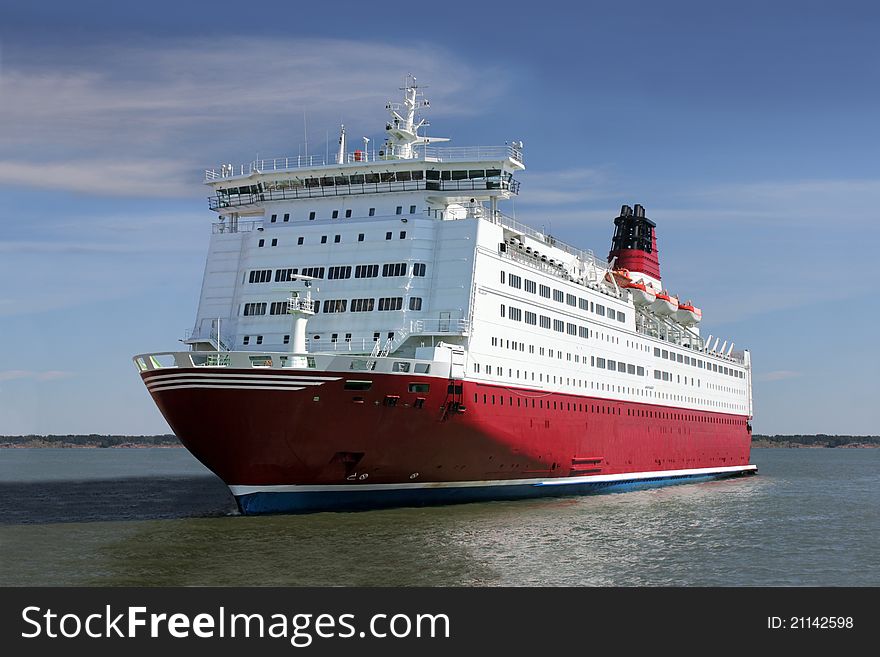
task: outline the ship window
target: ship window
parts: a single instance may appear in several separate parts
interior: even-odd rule
[[[394,311],[402,309],[402,297],[391,297],[387,298],[380,298],[378,311]]]
[[[683,361],[683,355],[681,354],[676,354],[675,357],[675,361],[679,363],[682,363]]]
[[[348,176],[343,176],[339,175],[341,176],[335,176],[335,185],[347,185],[349,184],[349,180]]]
[[[316,216],[316,212],[315,211],[311,211],[309,214],[309,220],[315,220]]]
[[[297,244],[299,245],[303,245],[304,241],[304,237],[300,236],[299,238],[298,236]]]
[[[407,232],[405,231],[400,231],[399,235],[399,239],[405,239],[407,234]]]
[[[479,178],[485,178],[485,170],[468,170],[468,178],[472,179]]]
[[[580,338],[588,338],[588,329],[587,327],[579,326],[578,329]]]
[[[565,324],[562,320],[554,319],[553,322],[553,330],[559,332],[565,332]]]
[[[363,242],[365,237],[365,235],[364,233],[360,233],[358,236],[358,242]]]
[[[375,300],[372,298],[364,298],[360,299],[351,299],[351,312],[368,312],[374,309]]]
[[[271,217],[270,221],[271,223],[275,223],[277,220],[277,214],[272,214]]]
[[[334,185],[334,181],[333,177],[321,177],[320,182],[322,187],[323,186],[332,186]]]
[[[244,304],[242,314],[245,316],[266,315],[266,302],[255,302]]]
[[[546,298],[550,298],[550,287],[542,284],[539,287],[540,296]]]
[[[321,244],[326,244],[327,242],[327,236],[325,235],[323,236],[321,236]]]
[[[607,369],[612,370],[616,370],[616,361],[614,360],[608,360],[607,363]]]
[[[339,211],[337,210],[333,210],[332,213],[332,217],[333,219],[337,219],[339,214]]]
[[[368,216],[372,217],[373,216],[375,215],[375,208],[369,208],[368,212]]]
[[[349,343],[351,342],[352,334],[350,333],[346,333],[345,336],[345,342]]]
[[[242,344],[244,345],[248,345],[250,341],[250,336],[247,336],[247,335],[243,337]]]
[[[308,178],[306,179],[305,180],[305,186],[308,187],[318,187],[320,182],[318,178]]]
[[[531,293],[535,293],[537,289],[537,286],[535,282],[525,278],[524,283],[524,287],[525,291]]]
[[[258,335],[257,337],[256,335],[256,344],[262,344],[263,340],[263,336],[262,335]]]
[[[603,305],[597,304],[595,306],[595,313],[601,316],[605,316],[605,308]]]
[[[596,359],[596,367],[604,369],[605,367],[606,362],[604,358],[598,357]]]
[[[662,358],[667,359],[669,358],[669,353],[666,349],[662,350]]]
[[[351,277],[352,266],[335,266],[329,268],[328,273],[328,279],[347,279]]]
[[[278,242],[278,240],[277,238],[273,238],[271,242],[271,246],[277,246]]]
[[[410,181],[412,177],[411,171],[398,171],[396,174],[397,181],[405,182],[406,181]]]
[[[285,212],[283,220],[285,222],[289,222],[290,216],[290,214]]]
[[[532,325],[536,325],[537,321],[537,315],[533,312],[525,311],[525,323]],[[533,350],[533,346],[530,345],[530,349]]]
[[[626,373],[626,364],[622,362],[618,362],[617,367],[617,371],[622,373]]]
[[[351,185],[356,185],[356,184],[360,185],[364,183],[364,175],[360,174],[352,175],[349,177]]]
[[[455,170],[451,172],[451,180],[464,180],[468,178],[468,172],[465,170]]]
[[[661,378],[661,371],[657,370],[655,370],[654,373],[654,378],[658,380],[662,379]]]
[[[571,306],[576,306],[577,304],[577,299],[576,295],[566,294],[566,303]]]
[[[564,293],[560,290],[554,289],[553,292],[553,300],[561,303],[564,302]]]
[[[380,178],[378,174],[373,173],[365,174],[365,182],[370,184],[374,184],[380,182]]]
[[[283,336],[283,344],[289,344],[290,340],[290,336],[291,335],[287,334]]]
[[[397,206],[396,209],[396,213],[397,215],[401,215],[402,213],[402,206]]]
[[[625,313],[618,311],[617,313],[617,317],[618,321],[623,322],[625,322]]]
[[[425,173],[425,180],[440,180],[440,172],[436,170],[427,170]]]
[[[341,235],[338,234],[334,236],[334,243],[340,243],[341,239]]]
[[[345,312],[347,307],[347,300],[342,299],[340,300],[325,300],[323,306],[323,313],[332,313]]]
[[[426,275],[426,263],[413,263],[413,276],[422,277]]]
[[[409,211],[410,214],[415,214],[417,205],[411,205]]]
[[[660,357],[661,353],[660,349],[655,347],[654,350],[654,356],[656,357]]]
[[[380,178],[381,182],[394,182],[395,178],[395,172],[384,172],[380,174]]]
[[[418,297],[411,297],[409,301],[409,309],[415,311],[421,310],[422,306],[422,298]]]
[[[264,239],[260,239],[258,243],[258,247],[264,247],[265,241]]]
[[[383,269],[382,273],[383,277],[392,277],[405,276],[407,271],[407,267],[406,263],[389,263],[383,265]]]
[[[636,372],[638,376],[644,376],[645,372],[644,367],[639,366],[636,368],[637,372]]]
[[[447,181],[451,179],[451,172],[447,170],[445,171],[441,171],[441,180]]]
[[[501,304],[500,307],[500,316],[505,318],[506,308],[505,304]]]
[[[588,310],[589,306],[588,302],[586,299],[580,298],[578,300],[579,308],[582,310]]]
[[[372,381],[362,380],[346,380],[344,385],[344,389],[347,390],[364,391],[369,390],[372,386]]]
[[[377,263],[372,265],[360,265],[356,266],[355,271],[355,278],[363,278],[378,277],[378,267]]]
[[[272,302],[270,309],[270,315],[283,315],[287,313],[287,308],[288,304],[287,301],[280,301],[278,302]]]
[[[392,232],[386,232],[385,237],[386,240],[391,240],[392,238]]]
[[[352,211],[351,209],[347,209],[345,215],[346,218],[350,218],[352,215]]]
[[[408,383],[408,391],[411,393],[428,393],[430,389],[430,384],[426,383]]]
[[[501,169],[487,169],[485,172],[486,177],[499,177],[501,174]]]

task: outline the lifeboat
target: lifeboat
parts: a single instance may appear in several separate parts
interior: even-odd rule
[[[630,281],[621,287],[626,289],[631,293],[634,304],[638,306],[649,306],[657,300],[657,292],[650,286],[640,280],[638,281]]]
[[[699,323],[701,320],[702,313],[700,309],[696,307],[689,301],[678,304],[677,310],[672,314],[672,318],[676,321],[685,326],[692,326]]]
[[[677,298],[669,294],[665,291],[656,292],[656,300],[647,307],[657,315],[671,315],[676,312],[679,306]]]

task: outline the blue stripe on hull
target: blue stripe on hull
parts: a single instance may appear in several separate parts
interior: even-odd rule
[[[349,490],[312,491],[302,492],[258,492],[237,496],[236,500],[242,513],[247,515],[281,513],[307,513],[325,511],[346,511],[401,507],[413,507],[486,501],[511,500],[544,497],[553,497],[620,492],[741,476],[754,472],[743,472],[683,475],[608,482],[590,482],[553,485],[535,484],[438,488],[409,488],[363,491],[354,486]]]

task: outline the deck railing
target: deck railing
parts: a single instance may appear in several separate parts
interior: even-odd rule
[[[510,159],[519,164],[523,164],[523,149],[512,145],[497,146],[452,147],[418,146],[413,147],[414,157],[405,159],[395,156],[385,155],[383,151],[373,152],[357,150],[345,154],[344,164],[359,164],[378,161],[415,161],[419,160],[437,162],[472,161],[494,161]],[[205,170],[205,183],[219,180],[269,172],[291,170],[306,168],[340,166],[335,157],[311,156],[282,157],[256,160],[239,165],[225,164],[219,167]]]

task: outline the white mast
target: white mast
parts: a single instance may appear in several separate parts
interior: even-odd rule
[[[339,140],[339,148],[336,161],[337,164],[345,164],[345,146],[346,144],[344,123],[341,127],[341,130]]]
[[[403,104],[387,102],[386,107],[391,116],[391,121],[386,124],[386,131],[387,135],[384,155],[385,159],[411,159],[416,156],[413,147],[434,142],[450,141],[448,138],[430,138],[418,135],[418,130],[423,127],[429,125],[424,118],[415,123],[416,107],[430,107],[429,103],[418,91],[415,76],[408,75],[405,82]]]

